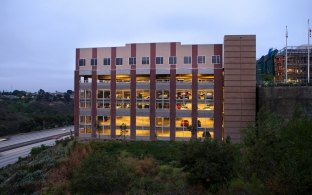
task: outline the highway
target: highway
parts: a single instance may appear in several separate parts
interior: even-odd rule
[[[33,147],[37,147],[43,145],[41,144],[48,145],[54,145],[56,140],[62,137],[67,137],[70,133],[70,129],[74,130],[72,125],[67,127],[57,128],[53,129],[45,130],[34,132],[20,134],[9,136],[9,139],[5,141],[0,141],[0,168],[7,166],[5,165],[16,163],[19,157],[24,157],[28,155]]]

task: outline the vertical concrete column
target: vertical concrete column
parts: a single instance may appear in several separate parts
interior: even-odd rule
[[[198,66],[197,62],[198,50],[198,45],[192,45],[192,124],[194,128],[195,126],[197,130],[198,124]],[[195,132],[192,133],[192,138],[197,138],[197,133]]]
[[[77,138],[79,135],[79,125],[80,115],[80,111],[79,106],[80,108],[79,101],[79,94],[80,86],[79,88],[80,83],[79,78],[80,80],[79,71],[79,65],[80,53],[80,49],[76,49],[76,63],[74,77],[74,133]]]
[[[136,138],[136,65],[130,65],[131,67],[130,73],[131,81],[130,102],[130,136],[131,140],[135,140]],[[131,57],[136,57],[136,44],[131,44]]]
[[[97,120],[97,64],[96,66],[92,66],[92,84],[91,101],[91,110],[92,132],[92,137],[96,137],[97,131],[97,125],[98,127]],[[97,48],[92,48],[92,58],[97,58]]]
[[[110,86],[111,96],[111,100],[110,104],[111,108],[111,138],[114,139],[116,138],[116,47],[112,47],[111,50],[111,83],[110,81],[111,87]]]
[[[176,65],[170,65],[170,105],[170,140],[175,140],[176,130]],[[170,56],[176,56],[176,43],[170,43]]]
[[[248,124],[255,124],[256,108],[256,35],[226,35],[224,38],[224,138],[230,136],[233,142],[240,142],[241,137],[240,133],[241,129],[245,128]]]
[[[214,45],[214,55],[219,55],[220,57],[220,63],[218,64],[214,64],[214,138],[220,140],[221,142],[222,138],[222,134],[223,130],[222,126],[223,122],[223,77],[222,58],[222,46],[221,44],[218,44]]]
[[[156,43],[151,43],[150,46],[150,140],[155,140],[156,138]]]

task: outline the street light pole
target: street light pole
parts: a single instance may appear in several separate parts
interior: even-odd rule
[[[287,83],[288,78],[287,77],[287,73],[288,61],[287,44],[288,34],[287,25],[286,27],[286,50],[285,65],[285,83]]]
[[[311,35],[311,31],[309,23],[309,18],[308,20],[308,44],[307,48],[308,54],[308,85],[310,82],[310,49],[309,42]]]

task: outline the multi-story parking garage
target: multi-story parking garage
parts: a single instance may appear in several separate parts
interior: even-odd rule
[[[224,44],[183,45],[177,42],[167,43],[147,43],[127,44],[121,47],[82,48],[76,49],[75,92],[75,130],[76,136],[87,137],[97,137],[113,139],[123,136],[132,140],[175,140],[188,139],[192,137],[203,137],[209,134],[218,140],[229,135],[234,140],[240,141],[240,128],[245,127],[248,122],[254,123],[255,117],[255,36],[251,35],[245,36],[225,36]]]

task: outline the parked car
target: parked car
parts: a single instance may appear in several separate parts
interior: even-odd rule
[[[189,125],[189,121],[187,120],[182,120],[181,123],[181,127],[185,126],[184,127],[190,126]]]

